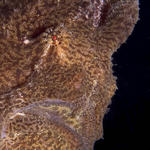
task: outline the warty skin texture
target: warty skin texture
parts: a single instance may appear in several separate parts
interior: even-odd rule
[[[0,93],[0,150],[15,150],[19,149],[30,150],[92,150],[94,142],[103,135],[102,121],[108,105],[116,89],[116,82],[115,78],[112,74],[112,69],[111,56],[127,38],[131,33],[138,18],[138,0],[0,0]]]

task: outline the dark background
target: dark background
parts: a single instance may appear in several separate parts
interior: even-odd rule
[[[140,19],[137,24],[132,34],[129,38],[126,43],[122,45],[120,49],[113,55],[114,71],[114,75],[118,77],[117,82],[118,89],[115,95],[112,99],[112,103],[109,107],[111,111],[105,115],[103,123],[104,129],[104,139],[99,140],[95,143],[94,150],[128,150],[132,149],[134,150],[138,148],[142,150],[150,150],[150,137],[149,130],[150,126],[147,124],[150,120],[150,59],[150,0],[140,0]]]

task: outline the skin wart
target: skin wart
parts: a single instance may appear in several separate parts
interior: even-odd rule
[[[102,120],[112,97],[116,89],[116,80],[112,73],[112,69],[111,56],[127,38],[131,33],[138,19],[138,0],[57,0],[9,0],[5,1],[0,1],[0,92],[0,150],[15,150],[19,149],[32,150],[92,150],[94,142],[103,136]]]

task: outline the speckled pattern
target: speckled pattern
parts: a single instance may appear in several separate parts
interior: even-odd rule
[[[127,38],[131,33],[135,24],[138,19],[138,0],[0,0],[0,150],[92,150],[94,142],[103,135],[102,121],[108,105],[116,89],[116,80],[112,73],[111,54],[125,42]]]

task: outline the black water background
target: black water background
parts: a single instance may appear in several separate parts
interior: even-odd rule
[[[115,95],[112,100],[112,103],[109,107],[110,109],[109,113],[105,117],[103,122],[104,130],[104,139],[99,140],[95,143],[94,150],[128,150],[132,149],[134,150],[138,148],[142,150],[150,149],[150,136],[148,132],[150,131],[149,120],[150,122],[150,0],[140,0],[140,19],[137,24],[133,33],[129,38],[126,43],[122,45],[118,52],[113,55],[114,71],[114,75],[118,77],[117,83],[118,89]]]

